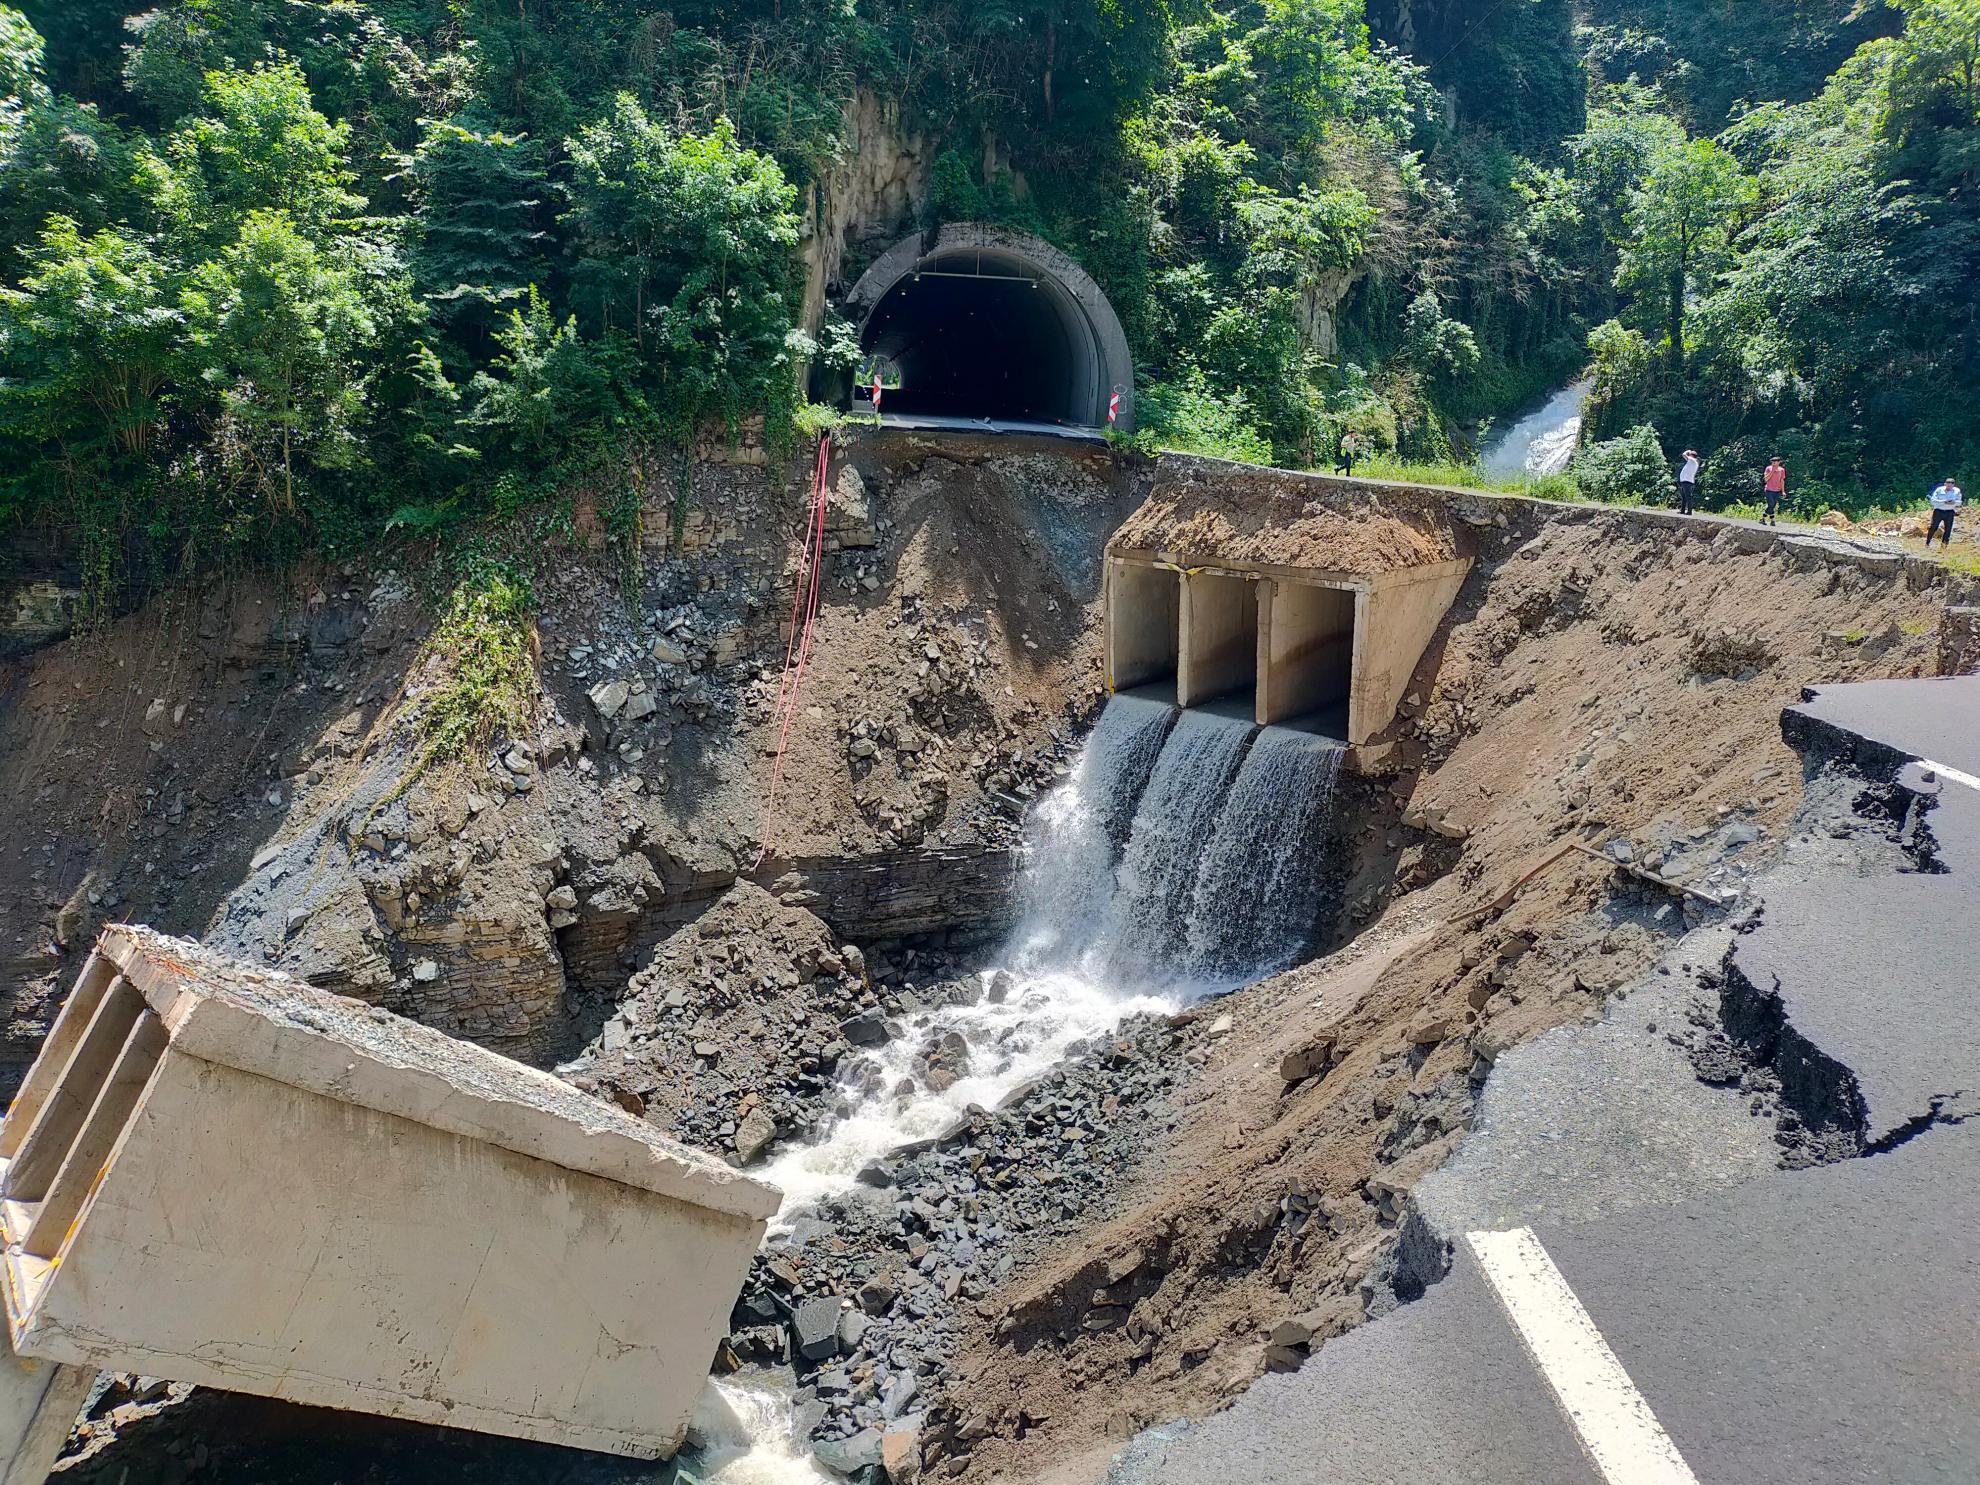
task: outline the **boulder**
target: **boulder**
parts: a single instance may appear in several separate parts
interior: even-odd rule
[[[882,1436],[880,1462],[891,1485],[916,1485],[921,1477],[920,1425],[918,1420],[895,1424]]]
[[[593,706],[606,721],[615,718],[625,708],[630,695],[630,688],[624,680],[612,680],[595,685],[588,694]]]
[[[888,1032],[884,1018],[878,1011],[869,1011],[851,1017],[840,1024],[839,1035],[853,1046],[870,1047],[884,1044],[888,1039]]]
[[[836,1354],[839,1346],[838,1327],[843,1306],[837,1297],[820,1297],[806,1300],[798,1305],[793,1316],[794,1341],[799,1355],[808,1360],[824,1360]]]
[[[1280,1075],[1287,1084],[1294,1084],[1323,1073],[1331,1066],[1338,1039],[1337,1033],[1329,1032],[1320,1035],[1305,1045],[1283,1055],[1280,1065]]]
[[[882,1463],[882,1435],[878,1430],[868,1427],[845,1439],[816,1441],[813,1446],[814,1457],[828,1469],[842,1475],[850,1476]]]
[[[777,1132],[775,1121],[761,1105],[751,1109],[741,1120],[734,1138],[734,1143],[738,1159],[744,1166],[752,1163],[775,1137]]]

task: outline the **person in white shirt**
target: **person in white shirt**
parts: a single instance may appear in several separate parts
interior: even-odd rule
[[[1934,535],[1943,532],[1943,546],[1950,548],[1955,517],[1963,502],[1963,492],[1950,475],[1941,484],[1930,492],[1929,496],[1932,512],[1925,544],[1928,551]]]
[[[1694,505],[1700,466],[1699,454],[1694,450],[1689,448],[1684,451],[1684,460],[1678,475],[1679,508],[1681,514],[1694,514]]]

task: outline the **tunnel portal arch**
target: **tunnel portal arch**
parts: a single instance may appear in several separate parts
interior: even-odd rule
[[[977,223],[954,223],[912,235],[887,250],[862,274],[844,303],[848,317],[860,325],[860,343],[870,365],[877,357],[901,383],[886,390],[882,408],[889,413],[1100,428],[1107,424],[1110,398],[1121,397],[1116,427],[1134,431],[1133,362],[1118,317],[1095,281],[1069,256],[1034,236]]]

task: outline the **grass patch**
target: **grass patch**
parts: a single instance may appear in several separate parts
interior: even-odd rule
[[[439,673],[438,683],[416,700],[409,720],[420,745],[413,777],[434,766],[457,761],[490,745],[497,736],[515,735],[530,717],[537,693],[537,674],[530,622],[532,595],[528,584],[509,569],[495,568],[465,576],[450,596],[440,622],[429,639],[419,669]]]
[[[1455,463],[1414,463],[1386,457],[1356,462],[1356,477],[1403,483],[1441,485],[1493,493],[1522,495],[1540,499],[1579,503],[1585,500],[1578,484],[1571,474],[1488,476],[1474,466]]]

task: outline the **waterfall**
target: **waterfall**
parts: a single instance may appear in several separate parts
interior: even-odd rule
[[[1222,806],[1255,730],[1247,723],[1206,712],[1187,711],[1178,719],[1143,791],[1113,883],[1108,905],[1081,968],[1123,983],[1169,980],[1186,967],[1187,910],[1198,868]]]
[[[996,1107],[1013,1088],[1050,1070],[1075,1042],[1099,1038],[1137,1012],[1172,1012],[1187,1001],[1296,963],[1314,936],[1330,875],[1320,854],[1344,749],[1327,739],[1132,697],[1112,698],[1067,780],[1040,803],[1028,822],[1021,922],[1004,952],[1006,968],[986,970],[963,1001],[905,1017],[888,1044],[841,1062],[840,1113],[816,1143],[787,1150],[759,1173],[786,1193],[773,1235],[789,1230],[798,1213],[849,1188],[867,1162],[951,1127],[969,1106]],[[810,1485],[822,1479],[775,1376],[714,1382],[697,1435],[714,1485]],[[932,1078],[928,1053],[940,1046],[948,1076]]]
[[[1290,967],[1311,939],[1331,876],[1316,853],[1329,820],[1344,747],[1332,740],[1272,726],[1259,732],[1227,797],[1193,884],[1187,928],[1187,963],[1195,974],[1210,981],[1240,981]]]
[[[1561,473],[1569,468],[1578,447],[1586,404],[1593,390],[1593,380],[1580,379],[1552,393],[1543,405],[1518,419],[1484,451],[1479,460],[1480,469],[1489,476],[1504,478]]]
[[[1112,896],[1115,865],[1130,833],[1135,813],[1178,711],[1161,702],[1122,696],[1110,700],[1065,785],[1050,792],[1033,811],[1026,830],[1026,870],[1021,882],[1021,916],[1012,958],[1022,965],[1060,964],[1090,939]]]

